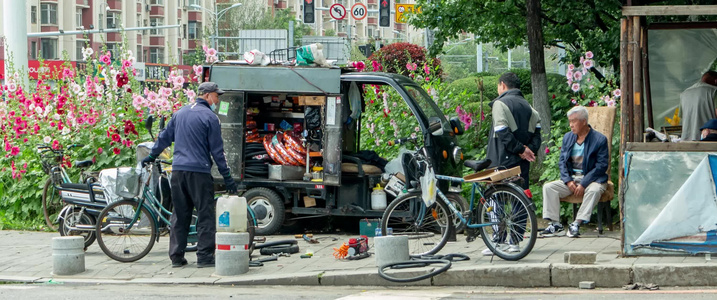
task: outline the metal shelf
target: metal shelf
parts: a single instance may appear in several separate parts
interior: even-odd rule
[[[292,112],[269,112],[266,114],[270,117],[277,118],[289,118],[300,119],[304,119],[304,113]]]

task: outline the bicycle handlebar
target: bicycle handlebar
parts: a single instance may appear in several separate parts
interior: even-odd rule
[[[408,137],[404,137],[406,138],[401,138],[389,141],[388,144],[390,146],[405,144],[405,143],[412,142],[416,141],[418,138]]]

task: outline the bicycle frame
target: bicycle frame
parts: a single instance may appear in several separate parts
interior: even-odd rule
[[[447,198],[444,193],[439,190],[441,189],[436,189],[437,195],[450,209],[460,220],[462,223],[466,224],[467,227],[472,229],[494,225],[498,223],[480,223],[478,224],[470,223],[454,205]],[[473,210],[475,202],[475,196],[476,190],[479,194],[482,200],[485,198],[483,191],[479,184],[474,182],[472,185],[471,193],[471,197],[469,205],[469,211]],[[443,180],[460,183],[465,183],[465,180],[463,178],[447,176],[443,175],[435,175],[436,179]]]

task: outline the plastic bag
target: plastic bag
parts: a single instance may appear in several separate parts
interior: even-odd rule
[[[389,161],[386,165],[384,169],[386,174],[390,174],[403,173],[404,171],[402,163],[402,159],[401,159],[404,153],[407,153],[412,154],[416,152],[402,147],[399,151],[397,157]]]
[[[315,129],[321,126],[321,117],[320,108],[309,106],[308,105],[305,109],[305,118],[307,129]]]
[[[424,176],[420,178],[421,187],[422,191],[422,198],[426,206],[429,207],[434,204],[436,200],[437,186],[437,180],[433,168],[428,167],[426,171]]]
[[[266,66],[270,63],[270,59],[267,55],[262,52],[258,50],[255,49],[244,53],[244,58],[249,65],[259,65]]]
[[[297,65],[307,65],[316,64],[323,67],[330,67],[323,53],[323,44],[319,43],[299,47],[296,51],[297,51],[296,60],[297,58]]]
[[[362,110],[361,103],[362,105],[361,94],[356,82],[352,82],[350,87],[348,97],[349,95],[349,99],[351,111],[350,119],[357,120],[360,118]]]

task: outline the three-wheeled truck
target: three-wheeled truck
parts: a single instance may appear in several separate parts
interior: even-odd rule
[[[335,68],[270,66],[250,66],[225,62],[203,67],[203,80],[216,82],[226,93],[220,97],[219,113],[226,156],[234,178],[255,213],[258,225],[257,234],[267,235],[277,232],[285,221],[286,216],[335,216],[380,217],[384,210],[371,210],[371,191],[382,179],[383,171],[366,159],[363,150],[370,150],[372,145],[360,145],[360,134],[363,119],[353,120],[350,116],[357,110],[363,109],[364,89],[376,85],[394,89],[406,103],[423,135],[423,141],[428,150],[437,174],[462,177],[462,150],[457,144],[456,133],[462,133],[458,119],[448,120],[426,92],[410,78],[396,74],[353,71],[349,69]],[[466,202],[460,195],[460,186],[439,186],[461,209],[466,210]],[[223,179],[214,167],[215,190],[223,190]],[[403,178],[407,183],[417,178]]]

